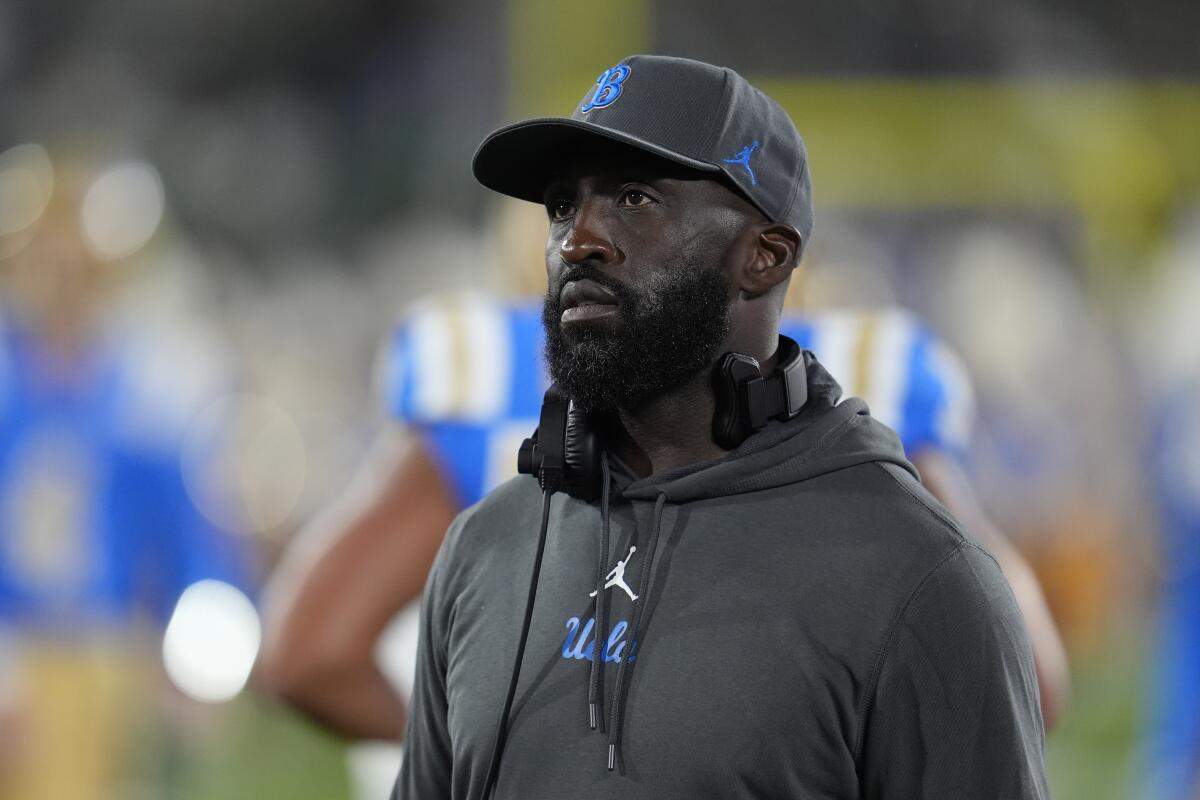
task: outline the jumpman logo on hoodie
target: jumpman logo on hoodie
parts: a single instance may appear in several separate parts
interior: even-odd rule
[[[624,575],[627,564],[636,550],[636,546],[631,546],[628,554],[625,559],[618,561],[614,568],[606,577],[606,582],[603,589],[608,589],[616,586],[625,591],[632,601],[636,601],[638,597],[634,595],[631,589],[625,581]],[[598,593],[594,591],[589,594],[589,597],[595,597]]]

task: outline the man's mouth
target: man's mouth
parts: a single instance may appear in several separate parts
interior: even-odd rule
[[[597,282],[586,278],[567,282],[560,291],[561,323],[569,323],[596,320],[616,313],[618,306],[618,300],[610,291]]]

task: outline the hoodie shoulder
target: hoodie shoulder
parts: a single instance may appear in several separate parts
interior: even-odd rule
[[[507,546],[517,539],[524,539],[531,533],[536,536],[542,504],[542,493],[536,481],[526,475],[518,475],[503,483],[457,516],[447,536],[448,546],[457,549],[483,547],[492,545]]]
[[[889,608],[901,604],[923,577],[949,554],[964,547],[977,545],[956,519],[902,465],[884,461],[866,461],[795,484],[796,499],[805,498],[798,518],[804,521],[799,528],[808,548],[844,563],[840,567],[851,572],[846,580],[864,580]]]
[[[890,463],[876,462],[876,466],[885,473],[904,495],[908,497],[915,506],[918,514],[927,514],[931,526],[950,543],[959,544],[966,542],[975,544],[972,538],[965,533],[957,519],[908,471]]]
[[[888,526],[887,534],[898,546],[901,542],[926,553],[925,558],[939,560],[952,550],[967,546],[977,549],[986,557],[993,560],[991,554],[982,548],[963,526],[920,482],[912,473],[892,463],[876,462],[870,466],[874,470],[881,494],[881,500],[885,498],[893,524]]]
[[[433,569],[439,588],[433,596],[434,604],[453,606],[452,600],[469,587],[487,584],[498,575],[516,574],[507,572],[528,561],[527,551],[531,551],[537,539],[543,498],[536,481],[522,475],[505,482],[478,502],[460,512],[448,528]]]

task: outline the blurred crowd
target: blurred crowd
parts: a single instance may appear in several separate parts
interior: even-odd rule
[[[124,26],[91,7],[64,29],[44,10],[0,2],[0,387],[0,798],[45,799],[350,795],[339,746],[246,689],[262,638],[262,588],[290,542],[347,489],[387,428],[385,350],[394,324],[421,297],[464,289],[531,298],[540,293],[542,210],[488,201],[471,186],[466,165],[475,141],[514,106],[495,29],[543,6],[472,3],[470,15],[413,3],[389,12],[368,3],[341,13],[265,1],[224,17],[210,13],[189,39],[178,23],[146,9]],[[1200,755],[1200,492],[1200,196],[1185,184],[1154,199],[1153,224],[1126,238],[1116,278],[1111,255],[1098,256],[1083,211],[1039,202],[860,204],[841,199],[823,211],[820,150],[813,147],[818,224],[790,302],[801,309],[905,307],[926,320],[967,364],[977,406],[966,467],[985,506],[1036,571],[1070,653],[1076,694],[1049,744],[1050,779],[1061,797],[1185,797]],[[1200,65],[1185,77],[1200,115]],[[228,44],[228,63],[208,53],[218,41]],[[379,775],[395,769],[390,749],[381,755]],[[167,33],[191,44],[171,53]],[[599,70],[620,51],[587,61]]]

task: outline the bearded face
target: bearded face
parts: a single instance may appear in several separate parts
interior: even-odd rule
[[[589,265],[570,266],[552,279],[542,310],[546,335],[546,358],[552,379],[579,406],[588,411],[638,410],[651,400],[682,385],[715,362],[731,328],[730,286],[716,258],[710,264],[691,253],[665,269],[659,269],[635,287]]]

